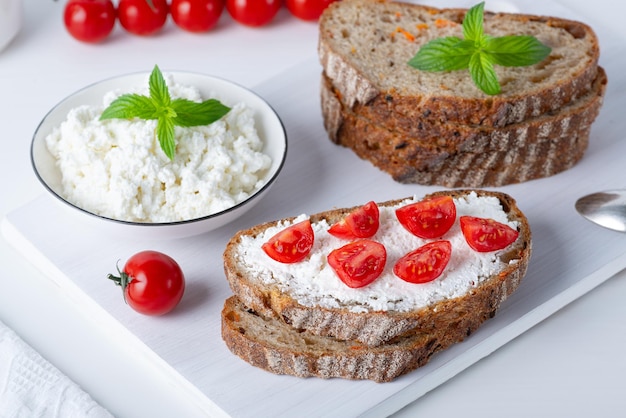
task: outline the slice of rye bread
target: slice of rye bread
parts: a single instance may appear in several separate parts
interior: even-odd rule
[[[321,105],[324,124],[331,140],[354,151],[359,157],[368,161],[400,182],[451,187],[494,187],[547,177],[569,169],[582,158],[588,145],[591,126],[598,114],[603,102],[607,79],[604,70],[600,67],[592,90],[576,101],[565,106],[560,110],[501,128],[485,127],[473,127],[456,124],[422,123],[416,125],[416,135],[398,131],[370,120],[344,106],[327,78],[323,78],[321,85]]]
[[[371,380],[378,382],[388,382],[398,377],[426,364],[433,354],[463,340],[476,330],[480,323],[466,316],[445,329],[430,333],[415,332],[409,336],[375,347],[365,346],[357,341],[348,341],[315,335],[305,331],[299,331],[275,318],[265,318],[243,304],[235,295],[225,301],[221,317],[221,335],[230,351],[250,364],[273,373],[301,377],[336,378]]]
[[[485,95],[473,84],[469,71],[425,72],[410,67],[407,63],[426,42],[444,36],[462,37],[461,23],[466,13],[465,9],[441,9],[420,5],[380,0],[343,0],[328,7],[320,18],[318,52],[323,69],[350,107],[369,113],[371,119],[402,118],[418,121],[428,118],[436,121],[491,126],[501,126],[522,121],[555,110],[585,94],[596,76],[599,53],[598,39],[593,30],[584,23],[552,17],[486,12],[484,19],[485,33],[492,36],[517,35],[532,35],[553,49],[550,56],[538,64],[525,67],[495,67],[502,89],[501,95],[493,96]]]
[[[496,254],[506,264],[498,273],[481,279],[469,292],[457,297],[445,298],[418,308],[405,310],[378,310],[368,309],[362,312],[354,312],[349,306],[329,307],[310,304],[305,306],[275,283],[265,283],[256,272],[247,267],[245,258],[240,255],[239,246],[243,237],[255,237],[282,221],[265,223],[237,233],[228,243],[223,254],[225,275],[234,294],[248,307],[263,317],[277,319],[298,330],[305,330],[313,334],[332,337],[342,340],[355,340],[369,346],[376,346],[414,333],[429,333],[452,327],[459,323],[478,325],[494,315],[502,302],[515,290],[526,273],[531,254],[531,232],[527,220],[512,197],[503,193],[481,190],[452,190],[433,193],[424,197],[448,195],[459,199],[474,192],[480,197],[496,197],[508,219],[518,223],[519,238],[512,244]],[[315,223],[323,219],[331,224],[344,218],[353,208],[331,210],[310,216],[311,223]],[[378,204],[380,207],[398,205],[402,200],[395,200]]]

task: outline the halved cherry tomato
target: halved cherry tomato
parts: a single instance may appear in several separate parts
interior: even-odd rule
[[[370,240],[361,240],[352,242],[334,250],[327,257],[328,262],[341,280],[348,286],[352,288],[358,288],[363,287],[371,283],[379,277],[385,267],[387,255],[385,247],[380,243]]]
[[[340,221],[332,225],[328,231],[331,235],[344,239],[367,238],[372,237],[377,231],[379,227],[379,209],[375,202],[371,201],[366,204],[354,210]]]
[[[286,0],[285,4],[288,10],[296,17],[303,20],[312,21],[319,19],[322,13],[327,6],[337,0]]]
[[[456,207],[453,200],[450,196],[439,196],[430,198],[411,204],[401,207],[396,210],[396,215],[400,223],[411,233],[421,238],[429,239],[438,238],[442,236],[451,228],[455,221],[456,217]]]
[[[461,230],[466,240],[470,247],[479,252],[490,252],[505,248],[516,240],[519,235],[518,231],[506,225],[492,219],[467,216],[460,216],[460,222]]]
[[[450,241],[441,240],[428,243],[405,255],[397,261],[393,268],[394,274],[403,280],[412,283],[426,283],[434,280],[442,274],[450,259],[452,247]]]
[[[311,251],[314,241],[314,233],[309,219],[292,225],[277,233],[261,246],[268,256],[277,261],[283,263],[294,263],[303,260]]]
[[[134,310],[146,315],[162,315],[172,310],[179,302],[183,295],[185,287],[185,281],[183,273],[177,262],[167,255],[157,251],[142,251],[135,254],[128,259],[122,271],[118,270],[119,276],[109,274],[108,278],[112,280],[122,288],[124,299]]]

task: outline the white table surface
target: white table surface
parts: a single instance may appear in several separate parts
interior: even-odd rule
[[[0,54],[0,118],[3,134],[0,170],[0,212],[3,216],[40,195],[43,191],[32,174],[28,154],[32,133],[47,110],[68,94],[94,81],[128,72],[149,70],[156,62],[162,68],[205,72],[230,79],[248,87],[252,87],[314,56],[317,39],[317,25],[298,21],[282,11],[273,25],[260,29],[250,29],[237,25],[225,14],[217,31],[204,35],[193,35],[182,32],[169,23],[165,31],[153,38],[137,38],[126,34],[118,27],[110,41],[98,46],[80,44],[66,35],[62,23],[62,1],[24,0],[24,19],[22,31],[10,46]],[[626,275],[622,272],[396,414],[403,417],[432,414],[443,416],[596,416],[623,416],[626,405],[623,377],[626,373],[626,302]],[[189,394],[177,388],[147,361],[124,355],[124,348],[110,342],[105,329],[96,329],[47,277],[29,263],[4,240],[0,241],[0,318],[46,358],[84,388],[95,399],[118,417],[190,417],[201,416],[189,400]],[[564,1],[551,3],[552,8],[561,6],[565,16],[584,19],[593,24],[600,36],[626,36],[622,21],[626,7],[605,2]],[[519,1],[527,12],[541,13],[543,5]],[[447,5],[472,5],[467,0],[433,3]]]

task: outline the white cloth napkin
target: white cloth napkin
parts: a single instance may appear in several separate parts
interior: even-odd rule
[[[111,414],[98,404],[76,384],[42,357],[31,347],[27,344],[12,330],[0,321],[0,418],[112,418]]]

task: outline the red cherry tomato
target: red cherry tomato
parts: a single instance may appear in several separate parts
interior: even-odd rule
[[[137,35],[148,36],[156,33],[164,26],[169,12],[168,5],[166,0],[120,0],[118,6],[118,18],[123,28],[130,33]]]
[[[425,199],[418,202],[401,207],[396,210],[396,215],[400,223],[411,233],[421,238],[428,239],[438,238],[442,236],[451,228],[455,221],[456,217],[456,208],[453,199],[449,196],[441,196]]]
[[[379,227],[379,210],[377,204],[371,201],[348,214],[345,218],[331,226],[328,231],[332,235],[344,239],[367,238],[372,237],[377,231]]]
[[[311,226],[310,220],[306,220],[292,225],[277,233],[261,246],[268,256],[277,261],[283,263],[294,263],[303,260],[310,252],[313,246],[314,240],[314,232]]]
[[[229,13],[235,21],[248,26],[255,27],[262,26],[269,23],[276,15],[281,6],[281,0],[226,0],[226,7]]]
[[[300,19],[308,21],[313,21],[318,20],[322,13],[328,5],[338,0],[286,0],[286,7],[291,13],[291,14]]]
[[[363,287],[371,283],[379,277],[385,267],[387,255],[385,247],[381,243],[366,239],[352,242],[334,250],[327,257],[328,262],[337,275],[348,287],[355,288]]]
[[[64,23],[67,30],[75,39],[89,43],[96,43],[101,41],[107,37],[112,31],[114,27],[116,16],[116,10],[111,0],[68,0],[64,9]]]
[[[470,247],[479,252],[490,252],[505,248],[516,240],[519,235],[518,231],[504,224],[498,222],[492,219],[481,218],[469,216],[460,216],[460,222],[461,230],[466,240]]]
[[[172,310],[180,301],[184,293],[185,281],[183,273],[177,262],[167,255],[156,251],[142,251],[129,258],[119,276],[109,274],[108,278],[114,281],[122,288],[125,301],[137,312],[147,315],[162,315]]]
[[[452,247],[450,241],[435,241],[424,245],[400,258],[393,267],[394,274],[403,280],[412,283],[426,283],[434,280],[442,274],[450,259]]]
[[[170,11],[173,20],[177,26],[187,31],[199,33],[208,31],[216,25],[223,11],[224,5],[224,0],[171,0]]]

